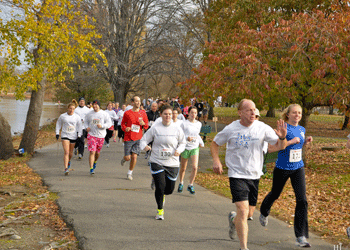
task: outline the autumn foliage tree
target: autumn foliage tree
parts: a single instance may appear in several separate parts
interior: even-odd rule
[[[194,76],[185,83],[185,90],[197,89],[204,97],[211,98],[218,90],[232,100],[236,101],[244,97],[253,99],[259,106],[278,105],[285,105],[291,103],[300,103],[304,109],[304,115],[301,124],[306,126],[308,117],[315,106],[328,105],[328,101],[336,95],[338,101],[348,97],[349,51],[349,12],[344,9],[342,11],[331,13],[326,13],[322,11],[295,14],[288,20],[280,18],[263,25],[258,29],[251,29],[245,22],[238,22],[239,27],[224,41],[217,41],[207,44],[206,51],[207,55],[200,66],[195,71]]]
[[[0,65],[0,72],[12,67],[19,66],[24,64],[28,67],[16,74],[1,74],[0,79],[1,83],[0,90],[5,92],[14,87],[17,99],[22,99],[26,90],[31,90],[31,98],[22,140],[20,145],[26,152],[31,153],[33,152],[39,126],[40,118],[42,111],[43,99],[46,83],[51,82],[64,80],[64,72],[72,72],[71,64],[80,61],[95,60],[99,57],[104,57],[103,53],[91,45],[90,41],[98,36],[94,30],[94,26],[89,22],[89,17],[80,13],[79,8],[79,1],[75,2],[64,0],[59,1],[51,0],[44,0],[40,1],[30,0],[2,0],[3,6],[7,6],[5,19],[0,19],[0,31],[1,39],[0,43],[1,49],[0,56],[4,58],[4,63]]]

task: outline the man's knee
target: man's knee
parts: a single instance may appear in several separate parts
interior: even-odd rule
[[[128,156],[124,156],[124,160],[126,161],[130,161],[131,157],[130,155],[126,155]]]

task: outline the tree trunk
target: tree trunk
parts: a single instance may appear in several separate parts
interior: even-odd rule
[[[334,113],[333,105],[330,105],[329,108],[329,115],[333,115]]]
[[[311,109],[304,108],[303,111],[302,120],[301,118],[300,125],[302,126],[306,129],[307,128],[307,124],[312,111],[312,107]]]
[[[0,114],[0,159],[4,159],[5,160],[9,158],[13,155],[14,151],[14,149],[12,141],[11,128],[9,124],[5,118],[3,117],[1,113]]]
[[[215,115],[214,116],[214,111],[213,107],[209,106],[208,107],[209,111],[208,109],[208,119],[211,120],[212,120]]]
[[[345,117],[344,122],[342,128],[342,130],[345,130],[347,128],[349,121],[350,114],[350,110],[348,107],[345,112]]]
[[[22,139],[20,144],[20,148],[24,148],[24,151],[28,153],[33,153],[35,148],[34,149],[40,124],[40,120],[42,112],[43,107],[44,95],[44,86],[43,82],[46,80],[42,80],[42,82],[38,83],[38,87],[37,91],[32,91],[29,108],[27,114],[27,116],[24,130]]]
[[[275,108],[274,107],[270,107],[269,105],[269,108],[267,112],[266,117],[275,117]]]

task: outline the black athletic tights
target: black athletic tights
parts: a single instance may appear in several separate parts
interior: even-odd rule
[[[296,170],[283,170],[275,167],[273,174],[273,180],[272,189],[264,199],[261,205],[260,211],[263,216],[268,216],[274,201],[278,199],[283,189],[286,182],[290,177],[291,182],[296,198],[296,204],[294,222],[294,229],[296,237],[304,236],[307,238],[309,237],[308,232],[308,217],[307,213],[308,205],[306,196],[305,177],[305,172],[304,167]]]
[[[175,187],[175,185],[176,181],[173,181],[166,177],[165,171],[162,171],[162,172],[155,174],[152,175],[155,182],[155,197],[158,207],[158,209],[163,209],[163,199],[164,195],[168,195],[172,194]]]

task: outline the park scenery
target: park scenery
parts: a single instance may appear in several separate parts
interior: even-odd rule
[[[306,128],[306,135],[313,136],[314,142],[304,151],[310,230],[332,244],[342,243],[344,247],[350,247],[350,239],[346,231],[350,224],[350,151],[345,147],[349,133],[350,101],[350,1],[238,0],[227,1],[219,0],[112,0],[108,1],[66,0],[1,0],[0,5],[0,97],[20,101],[31,100],[27,111],[17,110],[25,119],[24,129],[15,137],[11,132],[11,125],[0,110],[0,229],[0,248],[13,249],[42,249],[48,241],[53,249],[80,249],[73,228],[64,221],[57,203],[58,195],[49,191],[40,177],[26,164],[40,148],[56,143],[55,122],[44,126],[40,125],[44,101],[53,102],[63,114],[68,104],[74,99],[84,98],[87,103],[98,99],[103,110],[108,102],[128,105],[135,94],[143,101],[154,100],[169,102],[176,99],[184,114],[190,105],[206,105],[209,119],[202,124],[211,123],[213,131],[205,137],[207,151],[216,134],[216,124],[226,125],[238,119],[237,103],[244,98],[253,100],[260,111],[262,121],[274,128],[284,108],[293,103],[301,105],[303,116],[299,124]],[[227,176],[214,174],[209,165],[201,165],[196,183],[220,195],[230,198]],[[292,227],[295,203],[293,191],[288,182],[282,195],[272,208],[272,216],[284,221]],[[271,188],[274,163],[267,163],[267,171],[261,179],[258,206]],[[225,147],[220,147],[221,162],[224,163]]]

